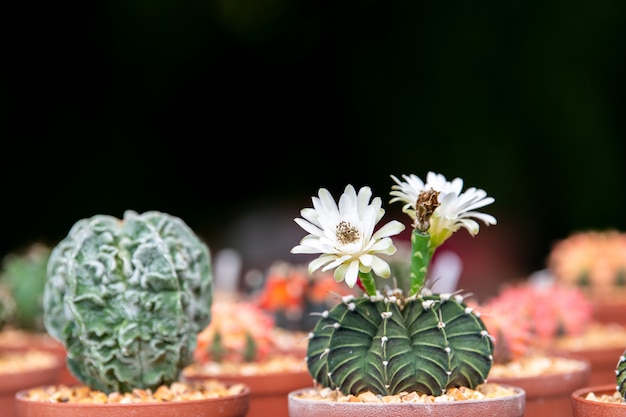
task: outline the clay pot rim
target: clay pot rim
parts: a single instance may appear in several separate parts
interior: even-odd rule
[[[143,402],[121,403],[85,403],[73,402],[61,403],[30,400],[26,398],[27,393],[33,388],[23,389],[14,394],[16,402],[25,403],[30,403],[39,402],[46,405],[46,407],[59,408],[79,408],[108,409],[116,408],[123,409],[127,408],[174,407],[184,404],[191,405],[200,404],[204,404],[229,400],[237,401],[242,398],[250,397],[251,388],[246,385],[240,393],[227,395],[222,395],[217,397],[178,401],[158,402]]]
[[[2,379],[17,376],[22,376],[36,375],[42,373],[53,371],[55,372],[59,372],[64,364],[59,359],[55,357],[53,362],[47,366],[40,366],[36,368],[31,368],[14,371],[4,371],[0,369],[0,376]]]
[[[228,383],[242,383],[249,386],[252,392],[251,397],[273,395],[286,393],[294,389],[302,387],[311,387],[315,384],[313,378],[307,370],[299,371],[290,371],[285,371],[257,374],[199,374],[183,376],[183,380],[192,382],[210,379],[214,379]]]
[[[626,408],[626,404],[609,403],[589,400],[583,397],[590,392],[594,392],[596,395],[600,394],[607,393],[611,394],[617,390],[616,385],[612,384],[605,384],[603,385],[588,386],[575,390],[571,395],[571,399],[576,402],[604,408],[616,408],[622,409]]]
[[[553,352],[555,355],[568,358],[572,358],[577,359],[580,355],[589,354],[597,354],[599,355],[610,354],[614,352],[624,352],[624,346],[605,346],[603,347],[595,346],[593,347],[571,348],[555,348]]]
[[[347,402],[327,401],[304,398],[297,398],[296,396],[303,392],[311,390],[311,387],[299,389],[289,392],[288,397],[289,401],[294,401],[311,404],[315,403],[321,405],[334,406],[338,404],[359,407],[384,407],[392,404],[395,406],[405,406],[410,408],[421,407],[432,407],[437,404],[448,405],[448,406],[470,404],[480,404],[489,402],[519,400],[525,401],[526,394],[524,389],[520,387],[512,385],[499,383],[500,386],[513,389],[515,393],[511,395],[489,398],[461,400],[457,401],[435,402],[396,402],[388,403],[366,402]]]
[[[540,378],[545,381],[559,382],[565,378],[568,379],[572,379],[576,376],[584,376],[588,378],[592,370],[591,362],[587,359],[580,358],[566,357],[566,359],[573,360],[582,364],[580,368],[573,370],[567,370],[560,372],[545,374],[511,376],[487,377],[487,381],[493,383],[513,385],[531,383]]]
[[[257,380],[278,379],[283,378],[286,376],[292,376],[309,375],[308,369],[298,370],[299,371],[291,370],[284,370],[273,372],[268,372],[251,374],[237,373],[201,373],[199,372],[191,374],[183,374],[183,379],[188,380],[221,379],[225,379],[238,381],[244,378],[248,380]]]

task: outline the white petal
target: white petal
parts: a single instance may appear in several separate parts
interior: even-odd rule
[[[389,254],[389,248],[393,248],[393,253],[395,253],[395,247],[391,238],[385,238],[375,242],[376,243],[369,249],[373,252],[381,252],[387,254]]]
[[[482,221],[483,222],[488,225],[493,225],[497,224],[497,222],[496,218],[488,214],[484,213],[475,212],[471,212],[469,213],[465,213],[468,215]]]
[[[380,258],[375,256],[373,260],[372,267],[372,268],[376,275],[377,275],[383,278],[389,278],[391,274],[390,268],[389,264]]]
[[[352,185],[346,185],[344,192],[341,196],[339,202],[339,212],[342,217],[348,217],[355,214],[359,214],[356,212],[357,206],[357,195],[355,190]]]
[[[371,267],[374,256],[370,254],[364,254],[359,257],[359,261],[364,265],[368,267]]]
[[[311,234],[318,236],[323,236],[324,234],[323,230],[311,223],[308,222],[300,218],[295,218],[294,221],[301,227],[306,231]]]
[[[475,221],[471,219],[459,219],[458,222],[461,226],[468,230],[469,233],[474,236],[478,233],[480,228],[478,223]]]
[[[337,205],[334,200],[331,194],[327,189],[321,188],[318,193],[319,197],[319,204],[315,205],[315,198],[313,198],[314,206],[319,215],[325,217],[329,215],[334,213],[338,213]]]
[[[384,237],[393,236],[398,234],[405,230],[405,225],[398,221],[392,220],[377,231],[373,234],[372,239],[378,239]]]
[[[319,215],[317,211],[315,209],[311,208],[305,208],[300,211],[302,218],[316,226],[320,227],[321,229],[321,225],[319,222]]]
[[[359,263],[358,261],[354,261],[349,264],[347,271],[346,271],[344,279],[347,285],[351,288],[355,286],[358,276],[359,267]]]
[[[335,281],[338,282],[344,281],[346,272],[347,272],[348,268],[348,264],[343,264],[341,265],[335,269],[334,276]]]
[[[314,272],[321,267],[334,260],[336,256],[328,255],[324,255],[312,260],[309,264],[308,269],[309,273],[313,273]]]
[[[342,256],[340,257],[334,256],[335,259],[323,268],[323,271],[327,271],[335,268],[346,262],[352,258],[351,256]]]

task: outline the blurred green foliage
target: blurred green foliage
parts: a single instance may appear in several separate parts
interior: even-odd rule
[[[11,298],[15,307],[14,313],[9,322],[16,328],[32,331],[41,332],[45,331],[43,323],[43,291],[47,277],[46,269],[51,250],[47,245],[40,243],[34,243],[23,251],[10,253],[3,257],[0,275],[0,284],[7,288],[7,293]]]

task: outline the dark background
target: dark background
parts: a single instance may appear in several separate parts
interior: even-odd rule
[[[621,0],[587,2],[578,0],[435,2],[429,1],[191,0],[118,0],[105,2],[21,4],[6,5],[3,16],[1,103],[2,179],[1,252],[6,254],[38,239],[54,243],[66,235],[75,220],[101,213],[122,217],[124,210],[160,210],[181,217],[216,250],[233,247],[243,253],[246,266],[263,268],[274,259],[301,260],[288,252],[305,233],[292,221],[322,186],[338,197],[346,184],[368,185],[383,199],[388,221],[393,217],[408,224],[408,218],[388,203],[392,175],[417,174],[423,178],[430,169],[485,190],[497,201],[484,210],[498,217],[499,225],[481,229],[479,236],[468,240],[464,231],[456,234],[450,244],[462,253],[469,270],[491,282],[519,277],[542,268],[552,243],[579,229],[626,228],[624,209],[625,55],[626,3]]]

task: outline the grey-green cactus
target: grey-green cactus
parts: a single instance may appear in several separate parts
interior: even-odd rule
[[[26,330],[39,332],[44,331],[43,318],[43,307],[42,303],[43,291],[46,279],[46,272],[47,264],[51,250],[48,246],[40,242],[36,242],[27,247],[24,251],[20,251],[7,254],[3,259],[0,277],[0,282],[6,285],[15,303],[15,316],[12,323],[15,327]]]
[[[440,395],[450,388],[463,386],[473,388],[485,382],[493,363],[494,342],[480,317],[463,302],[463,296],[459,294],[433,294],[424,285],[427,264],[433,253],[427,234],[414,230],[412,236],[413,260],[411,271],[411,295],[405,297],[401,289],[391,289],[384,293],[378,292],[357,298],[346,297],[329,311],[323,314],[309,338],[307,361],[309,372],[321,386],[336,388],[345,394],[358,394],[366,390],[381,395],[393,395],[405,391],[416,391],[431,395]]]
[[[617,389],[621,395],[624,400],[626,400],[626,349],[620,357],[617,364],[616,371],[616,375]]]
[[[44,291],[44,323],[48,333],[63,343],[68,353],[67,362],[70,371],[83,383],[104,392],[127,392],[135,388],[154,389],[163,384],[170,384],[178,379],[183,368],[191,363],[197,335],[211,321],[212,285],[212,269],[209,249],[180,218],[155,211],[140,214],[127,210],[122,220],[106,215],[98,215],[78,221],[63,240],[53,248],[48,264],[48,278]]]

